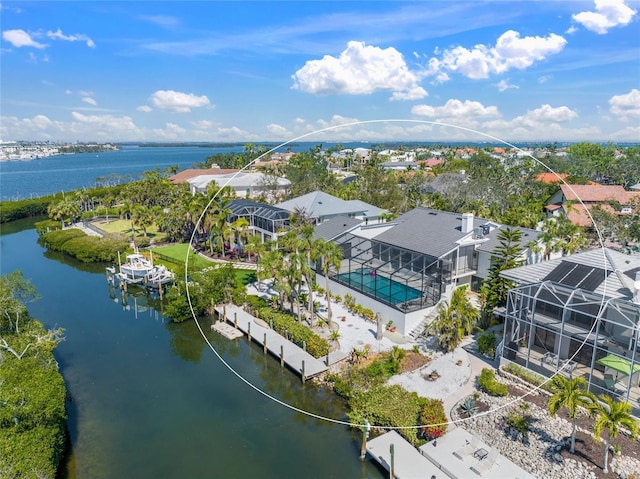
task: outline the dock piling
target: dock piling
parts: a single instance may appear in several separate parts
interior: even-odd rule
[[[280,347],[280,362],[282,368],[284,365],[284,348],[282,344]]]
[[[265,331],[263,339],[263,352],[266,356],[267,352],[267,334]]]

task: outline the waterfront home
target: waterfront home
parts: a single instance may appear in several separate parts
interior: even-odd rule
[[[359,200],[343,200],[322,191],[315,191],[305,195],[282,202],[275,205],[277,207],[296,214],[303,213],[317,225],[337,216],[345,216],[360,219],[366,223],[381,222],[387,211]]]
[[[605,393],[619,399],[632,403],[634,415],[640,418],[640,346],[638,342],[640,334],[640,255],[631,256],[609,249],[596,249],[536,264],[504,271],[501,276],[514,282],[515,286],[509,291],[506,308],[503,312],[505,319],[503,338],[497,352],[502,364],[514,362],[547,377],[558,372],[569,377],[585,377],[590,391],[597,394]]]
[[[386,322],[391,321],[401,335],[414,336],[422,332],[438,302],[449,297],[453,289],[461,285],[469,285],[471,290],[478,290],[482,280],[488,278],[499,230],[506,226],[477,217],[470,213],[460,214],[424,208],[416,208],[387,223],[358,223],[344,217],[336,217],[318,227],[315,234],[337,244],[342,249],[343,257],[339,271],[330,271],[331,291],[342,296],[349,294],[360,304],[380,314]],[[523,231],[521,260],[527,263],[539,262],[541,257],[528,249],[529,242],[538,242],[539,232],[518,227]]]

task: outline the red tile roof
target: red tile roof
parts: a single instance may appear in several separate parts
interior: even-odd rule
[[[208,169],[187,169],[180,172],[168,178],[170,181],[175,184],[183,183],[192,178],[202,175],[221,175],[235,173],[239,171],[238,169],[231,169],[212,168]]]
[[[638,192],[627,192],[622,186],[616,185],[599,185],[595,186],[591,185],[563,185],[559,185],[565,198],[570,201],[575,200],[579,200],[585,203],[595,203],[604,202],[609,200],[613,200],[623,205],[629,204],[635,196],[640,195]]]

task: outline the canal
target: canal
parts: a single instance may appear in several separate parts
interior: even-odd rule
[[[161,304],[150,300],[139,291],[132,290],[127,298],[108,287],[103,265],[85,265],[63,255],[46,251],[37,244],[37,235],[28,222],[17,222],[2,226],[0,238],[0,270],[3,275],[19,269],[36,287],[42,298],[28,305],[31,314],[50,327],[63,327],[66,338],[55,351],[69,391],[69,428],[72,448],[63,475],[64,479],[87,478],[270,478],[293,477],[318,478],[382,478],[382,474],[374,463],[359,461],[360,435],[346,427],[300,414],[269,400],[246,385],[224,366],[208,348],[193,321],[175,325],[163,317]],[[331,393],[310,383],[303,386],[298,378],[244,339],[229,341],[210,331],[210,320],[204,320],[204,329],[216,350],[245,378],[264,391],[298,408],[332,418],[343,419],[344,404]]]

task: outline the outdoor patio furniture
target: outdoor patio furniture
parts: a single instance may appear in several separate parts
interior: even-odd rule
[[[470,469],[477,474],[481,476],[491,469],[498,461],[499,455],[497,449],[491,449],[491,450],[485,459],[479,460],[477,464],[473,465]]]
[[[613,376],[612,374],[604,374],[604,382],[607,389],[612,390],[615,388],[616,381]]]
[[[478,449],[479,444],[479,440],[476,436],[472,436],[471,441],[461,448],[453,452],[454,455],[460,459],[463,459],[464,457],[473,453]]]

